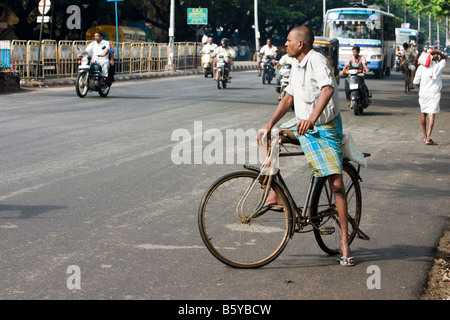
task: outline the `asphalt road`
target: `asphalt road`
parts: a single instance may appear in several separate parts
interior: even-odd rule
[[[340,92],[344,131],[351,132],[360,150],[371,153],[367,168],[362,170],[363,214],[360,227],[371,237],[370,241],[357,240],[351,245],[357,265],[351,268],[340,267],[335,256],[327,256],[317,245],[312,234],[296,234],[280,257],[268,266],[255,270],[239,270],[224,266],[207,251],[200,238],[197,225],[197,212],[200,200],[207,187],[218,177],[242,167],[236,158],[228,162],[224,151],[224,164],[207,164],[208,133],[222,133],[225,138],[227,129],[255,130],[263,126],[272,114],[277,104],[274,85],[262,85],[255,71],[233,73],[234,78],[226,90],[217,90],[213,81],[200,76],[121,82],[113,85],[110,95],[105,99],[92,92],[84,99],[77,98],[74,87],[25,89],[18,93],[0,94],[0,299],[80,299],[221,300],[248,299],[261,300],[340,299],[417,299],[431,263],[434,248],[448,223],[449,210],[450,116],[450,77],[447,66],[441,105],[432,137],[439,145],[429,147],[421,141],[420,116],[416,90],[408,94],[404,94],[401,73],[379,80],[368,75],[367,84],[373,95],[373,104],[360,116],[354,116],[343,100],[343,81],[340,86]],[[297,192],[299,201],[309,173],[303,158],[282,160],[281,167],[290,187]],[[192,154],[178,164],[181,132]],[[380,288],[370,288],[375,280]]]

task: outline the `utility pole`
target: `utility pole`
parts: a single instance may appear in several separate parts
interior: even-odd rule
[[[439,19],[438,18],[436,24],[437,30],[436,29],[437,34],[437,45],[440,46],[439,30]]]
[[[448,15],[446,18],[446,41],[445,45],[448,46],[450,46],[449,37],[449,24]]]
[[[429,16],[429,35],[428,37],[430,47],[432,45],[431,30],[431,16]]]
[[[168,64],[171,69],[175,70],[175,68],[173,64],[173,60],[174,42],[175,21],[175,0],[171,0],[170,7],[170,16],[169,37],[169,51]]]
[[[259,37],[260,39],[258,20],[258,0],[254,0],[254,17],[255,23],[254,21],[255,29],[255,50],[258,51],[260,46]]]

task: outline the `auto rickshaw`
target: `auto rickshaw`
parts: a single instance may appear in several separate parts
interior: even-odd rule
[[[332,68],[334,74],[339,85],[339,42],[337,38],[320,37],[316,37],[313,45],[313,49],[323,54],[328,60]]]

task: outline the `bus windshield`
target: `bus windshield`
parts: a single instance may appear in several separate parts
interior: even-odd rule
[[[399,46],[400,45],[404,43],[408,43],[409,44],[413,39],[417,44],[417,32],[406,32],[398,31],[400,32],[396,32],[396,42]]]
[[[378,22],[372,21],[345,21],[333,20],[327,22],[328,32],[326,36],[331,37],[341,38],[360,39],[369,39],[380,40],[382,39],[382,35],[380,27]]]

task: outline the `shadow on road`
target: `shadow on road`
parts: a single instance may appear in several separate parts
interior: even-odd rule
[[[32,218],[37,216],[51,211],[56,210],[66,209],[67,207],[62,206],[42,205],[0,205],[0,219],[9,219],[13,218],[20,219],[27,219]]]

